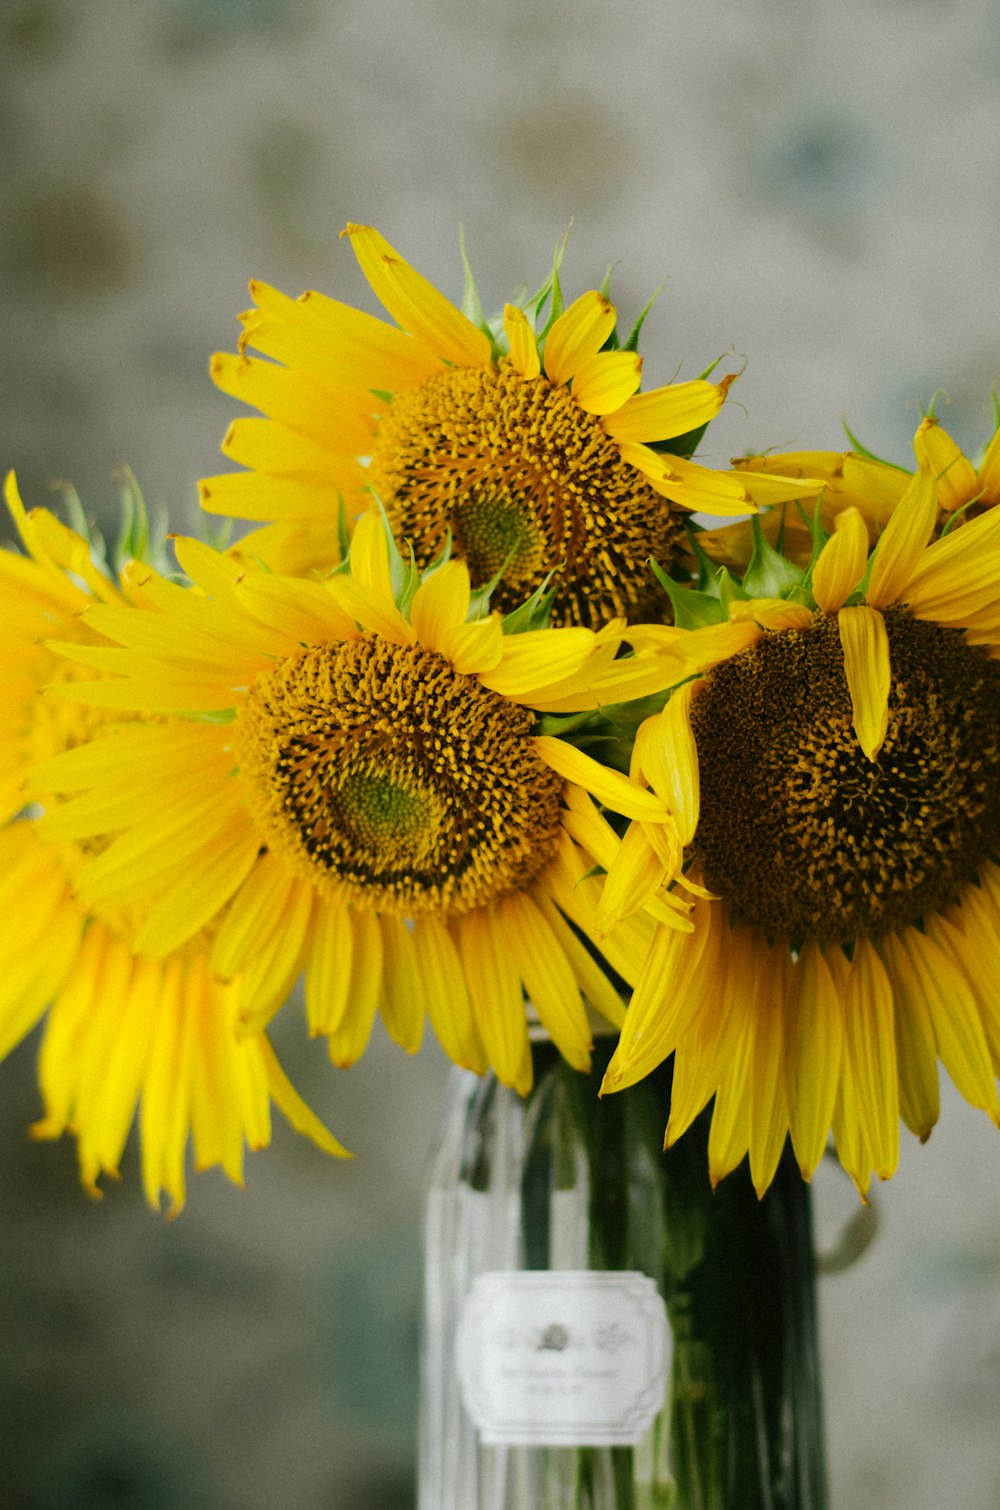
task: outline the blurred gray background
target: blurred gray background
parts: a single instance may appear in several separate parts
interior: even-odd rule
[[[219,468],[217,445],[235,406],[207,380],[208,353],[233,345],[251,274],[295,293],[309,285],[373,308],[340,229],[348,218],[372,222],[447,293],[460,294],[456,225],[464,222],[485,303],[497,307],[519,281],[541,281],[555,240],[574,217],[565,284],[578,293],[616,262],[613,292],[628,315],[666,278],[644,338],[647,386],[696,373],[723,351],[749,364],[703,455],[716,464],[751,446],[840,447],[842,412],[875,450],[905,461],[921,403],[942,386],[954,399],[942,418],[967,448],[988,438],[990,384],[1000,376],[1000,10],[986,0],[756,0],[708,5],[702,0],[496,0],[4,0],[0,8],[0,385],[0,460],[16,466],[32,502],[47,502],[51,479],[70,476],[99,517],[114,507],[113,468],[127,459],[176,526],[195,524],[194,480]],[[446,1070],[433,1047],[411,1062],[379,1038],[358,1070],[336,1076],[290,1009],[277,1033],[289,1068],[358,1159],[334,1165],[279,1126],[272,1149],[251,1159],[245,1193],[213,1174],[196,1178],[185,1215],[169,1226],[144,1209],[134,1161],[98,1207],[78,1191],[71,1146],[32,1146],[24,1131],[37,1112],[31,1042],[0,1070],[0,1505],[25,1510],[395,1510],[411,1506],[420,1185]],[[823,1333],[834,1510],[985,1510],[1000,1502],[1000,1135],[947,1093],[941,1125],[923,1150],[905,1135],[900,1174],[880,1194],[881,1236],[853,1270],[822,1282]],[[830,1244],[854,1203],[844,1178],[824,1169],[815,1182],[821,1240]]]

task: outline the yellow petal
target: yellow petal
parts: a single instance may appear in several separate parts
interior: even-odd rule
[[[504,308],[504,327],[509,343],[511,364],[521,377],[529,380],[539,376],[541,365],[535,335],[528,318],[521,309],[511,304],[506,304]]]
[[[640,387],[643,359],[635,352],[625,351],[599,352],[580,363],[573,377],[572,392],[574,400],[585,412],[595,415],[606,415],[619,409]]]
[[[751,1177],[758,1197],[762,1197],[773,1179],[788,1130],[788,1112],[785,1091],[784,1036],[788,1005],[791,959],[786,947],[779,943],[759,952],[754,992],[754,1007],[750,1048],[749,1090],[750,1094],[749,1147]]]
[[[522,1085],[525,1055],[529,1054],[526,1018],[520,977],[496,915],[491,908],[481,908],[459,919],[457,930],[465,977],[474,1008],[477,1025],[491,1065],[501,1083],[518,1090]]]
[[[690,710],[697,683],[689,682],[675,690],[662,712],[646,721],[641,727],[636,741],[641,745],[640,761],[643,773],[656,793],[667,803],[673,818],[679,842],[685,846],[693,839],[698,821],[700,805],[700,777],[697,747],[691,726]]]
[[[439,919],[427,916],[417,920],[414,929],[414,951],[421,980],[427,1013],[442,1049],[455,1064],[479,1074],[485,1073],[489,1066],[489,1060],[477,1027],[460,958],[451,935]]]
[[[845,1062],[849,1065],[854,1094],[854,1106],[865,1141],[870,1149],[874,1170],[880,1179],[890,1179],[898,1162],[899,1140],[898,1072],[894,1027],[893,992],[887,973],[874,947],[868,940],[861,938],[855,942],[855,953],[846,977],[846,998],[844,1003],[845,1039]]]
[[[864,576],[869,547],[868,530],[864,518],[857,509],[847,508],[837,514],[834,533],[829,538],[816,563],[812,580],[812,591],[818,605],[824,612],[831,614],[837,611]]]
[[[720,411],[733,378],[729,378],[718,384],[701,380],[671,385],[632,397],[615,413],[604,419],[604,429],[614,440],[639,442],[668,439],[687,433],[710,421]],[[670,467],[679,458],[669,457]]]
[[[426,647],[447,656],[453,634],[465,623],[471,601],[469,574],[466,564],[449,560],[424,580],[414,595],[409,616],[419,642]]]
[[[491,362],[490,340],[423,277],[404,260],[374,228],[349,223],[342,234],[348,237],[371,288],[392,318],[405,330],[424,343],[431,352],[456,366],[487,368]]]
[[[844,657],[844,669],[851,698],[853,726],[862,749],[870,762],[876,759],[886,737],[888,718],[888,701],[891,679],[888,637],[881,613],[864,605],[841,609],[838,615],[838,625]]]
[[[935,527],[938,509],[937,494],[932,474],[922,467],[915,475],[893,511],[876,547],[867,594],[867,601],[874,607],[879,608],[895,602],[906,601],[911,579],[922,559]]]
[[[981,500],[984,506],[994,506],[1000,503],[1000,426],[999,424],[988,446],[978,469]]]
[[[975,470],[951,437],[940,425],[936,418],[928,416],[921,423],[914,437],[913,446],[919,465],[927,470],[937,483],[940,507],[948,513],[962,506],[980,494],[980,482]]]
[[[259,1049],[264,1061],[269,1092],[278,1107],[294,1130],[307,1137],[320,1149],[335,1156],[348,1158],[353,1157],[327,1129],[291,1084],[280,1065],[268,1039],[262,1035],[259,1041]]]
[[[809,1180],[820,1161],[827,1142],[837,1098],[843,1050],[844,1026],[840,997],[825,959],[816,943],[806,944],[797,963],[797,1002],[789,1016],[786,1051],[789,1068],[788,1093],[792,1142],[803,1178]]]
[[[559,940],[533,899],[527,893],[513,893],[497,905],[498,925],[505,933],[529,998],[553,1041],[570,1064],[584,1072],[590,1068],[591,1035],[576,979]]]
[[[582,295],[569,306],[552,325],[545,340],[544,370],[555,387],[570,381],[583,361],[597,353],[613,330],[616,318],[615,308],[603,294],[593,290]]]
[[[361,1058],[367,1046],[374,1023],[382,985],[383,961],[383,940],[378,918],[374,912],[351,912],[350,917],[354,933],[353,962],[350,993],[346,1009],[338,1021],[327,1033],[330,1060],[339,1068],[347,1069]]]
[[[339,1025],[347,1011],[352,992],[352,975],[354,952],[354,932],[351,915],[347,907],[334,901],[315,907],[308,940],[305,970],[305,995],[308,1027],[311,1035],[328,1034]]]
[[[632,783],[624,775],[603,765],[565,741],[551,736],[534,736],[533,744],[541,759],[559,775],[589,791],[603,805],[625,816],[652,822],[668,822],[669,815],[658,798],[651,792]]]
[[[412,933],[405,920],[397,916],[384,915],[380,919],[383,944],[383,973],[380,1012],[389,1036],[409,1054],[416,1053],[419,1049],[423,1033],[425,1013],[422,976],[416,966]]]

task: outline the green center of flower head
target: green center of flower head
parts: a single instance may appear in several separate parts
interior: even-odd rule
[[[657,614],[660,596],[647,565],[651,555],[667,569],[684,543],[683,529],[671,507],[623,457],[595,417],[582,410],[566,387],[554,387],[543,375],[526,380],[504,359],[497,368],[449,370],[396,397],[379,426],[369,471],[370,486],[383,502],[396,535],[411,542],[420,567],[438,557],[450,531],[477,587],[485,584],[502,568],[504,576],[491,601],[504,612],[517,608],[552,573],[556,597],[551,621],[597,627],[618,614],[637,619]]]
[[[455,669],[438,653],[372,638],[307,649],[257,678],[238,717],[238,750],[248,805],[269,847],[281,854],[323,891],[356,906],[403,914],[457,916],[527,885],[552,857],[560,828],[560,779],[537,757],[530,739],[535,717]]]
[[[712,671],[691,707],[701,773],[701,811],[691,853],[708,887],[722,898],[734,920],[758,926],[770,939],[842,941],[900,930],[949,905],[976,876],[983,860],[1000,850],[1000,666],[962,636],[891,608],[885,614],[892,670],[887,739],[874,762],[866,758],[855,735],[836,617],[817,614],[805,630],[766,631],[752,647]]]

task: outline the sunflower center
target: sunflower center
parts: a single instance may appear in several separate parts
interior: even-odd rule
[[[520,605],[552,571],[557,594],[552,622],[598,626],[617,614],[634,619],[659,614],[660,595],[647,565],[651,555],[667,569],[679,552],[684,532],[668,501],[656,494],[641,473],[626,463],[598,419],[582,410],[565,387],[555,387],[543,376],[526,380],[504,359],[497,368],[448,370],[395,397],[374,442],[369,477],[397,533],[411,541],[419,565],[425,566],[440,553],[449,529],[477,587],[504,570],[493,604],[506,612]]]
[[[751,648],[710,672],[691,707],[701,773],[701,813],[691,853],[709,888],[720,895],[734,919],[758,926],[770,938],[845,942],[901,929],[950,904],[1000,845],[1000,666],[952,631],[890,609],[885,615],[892,672],[887,739],[874,763],[862,753],[855,735],[836,618],[818,614],[805,630],[767,631]]]
[[[561,781],[540,761],[531,744],[534,716],[456,670],[439,654],[416,647],[399,647],[373,636],[358,642],[310,648],[257,677],[238,719],[237,745],[249,806],[269,845],[286,856],[322,890],[358,906],[405,914],[459,915],[527,885],[552,857],[559,832]]]

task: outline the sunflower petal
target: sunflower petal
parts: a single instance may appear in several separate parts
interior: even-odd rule
[[[844,668],[852,705],[853,726],[862,749],[870,762],[876,759],[886,736],[888,724],[888,703],[891,681],[888,637],[882,613],[862,605],[851,608],[842,608],[838,615],[838,626],[844,658]]]

